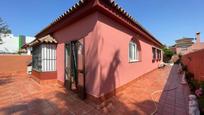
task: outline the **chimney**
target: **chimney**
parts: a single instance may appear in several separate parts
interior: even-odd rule
[[[196,35],[196,44],[200,44],[200,32],[197,32]]]

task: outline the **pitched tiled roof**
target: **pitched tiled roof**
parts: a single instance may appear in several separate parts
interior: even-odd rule
[[[40,42],[49,43],[57,43],[57,42],[52,36],[48,35],[39,39]]]
[[[57,42],[51,35],[47,35],[47,36],[37,39],[28,44],[27,43],[27,48],[29,46],[33,46],[37,44],[44,43],[55,43],[56,45]]]
[[[137,25],[146,33],[153,38],[153,40],[160,44],[161,46],[162,44],[149,32],[140,24],[130,15],[121,7],[113,0],[114,1],[109,0],[100,0],[102,1],[107,4],[109,4],[109,6],[118,12],[124,17],[122,18],[126,18],[128,22],[131,22]],[[76,11],[78,9],[79,9],[89,2],[93,0],[79,0],[78,2],[66,11],[50,24],[41,31],[35,36],[37,36],[41,33],[45,31],[53,26],[57,23],[64,19],[66,17],[70,15]],[[99,1],[101,1],[99,0],[97,0]]]
[[[78,2],[66,11],[61,15],[58,17],[46,27],[38,33],[38,34],[42,32],[52,26],[56,23],[63,19],[65,16],[69,16],[71,14],[77,9],[83,6],[88,0],[79,0]]]
[[[121,7],[113,0],[110,4],[111,4],[111,6],[119,12],[126,18],[129,20],[127,21],[130,21],[137,25],[142,29],[148,34],[157,42],[161,45],[163,46],[163,44],[158,41],[151,33],[140,24],[129,14]]]

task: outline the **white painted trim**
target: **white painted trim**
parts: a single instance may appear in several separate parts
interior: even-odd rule
[[[130,41],[128,45],[128,59],[129,63],[139,62],[139,54],[140,56],[138,49],[138,45],[134,42]],[[134,45],[135,47],[135,57],[134,55],[135,59],[130,59],[130,44]]]

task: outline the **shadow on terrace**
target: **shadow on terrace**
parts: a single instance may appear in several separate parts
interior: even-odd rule
[[[12,80],[10,75],[0,75],[0,87],[6,84],[13,82],[13,80]]]
[[[66,89],[60,86],[54,85],[55,84],[49,85],[40,85],[31,79],[26,77],[22,78],[16,77],[11,77],[11,81],[13,80],[14,82],[9,82],[4,86],[9,86],[6,88],[1,88],[0,90],[5,93],[5,95],[0,97],[0,114],[7,115],[14,113],[14,114],[18,114],[22,115],[27,114],[53,114],[90,115],[109,114],[128,114],[132,115],[139,114],[137,115],[151,114],[154,110],[154,103],[151,99],[150,94],[154,91],[160,89],[165,83],[166,76],[170,68],[166,68],[162,70],[157,70],[145,75],[139,80],[135,81],[128,87],[114,96],[99,105],[80,100],[77,95],[71,92],[66,91]],[[109,66],[112,68],[117,68],[121,61],[116,57],[120,54],[118,50],[113,57],[115,61]],[[115,81],[111,82],[107,82],[114,88],[115,86]],[[117,76],[113,70],[112,71],[113,76]],[[105,83],[108,80],[104,80]],[[3,95],[2,93],[0,95]]]
[[[123,114],[132,115],[148,115],[154,112],[155,110],[155,104],[158,104],[158,101],[161,93],[159,94],[154,95],[154,97],[156,100],[156,102],[153,101],[151,95],[154,91],[157,91],[164,88],[165,82],[168,77],[168,72],[169,74],[170,67],[167,67],[161,70],[157,70],[143,76],[140,79],[133,82],[132,82],[130,86],[126,88],[122,91],[117,93],[114,91],[114,96],[102,103],[98,105],[94,105],[97,110],[104,114],[117,114],[125,115]],[[108,85],[115,86],[115,81],[112,81],[113,84],[110,84],[110,81]],[[113,65],[118,65],[114,63],[113,63]],[[112,71],[113,74],[116,72]],[[105,82],[106,80],[102,81]],[[116,60],[118,59],[116,58],[115,58]],[[116,67],[118,66],[113,66]]]
[[[127,114],[131,114],[135,115],[136,114],[140,115],[147,114],[151,114],[155,109],[154,101],[152,99],[151,94],[155,91],[163,89],[164,86],[168,77],[169,72],[171,68],[167,67],[163,69],[154,71],[148,74],[141,76],[141,78],[131,83],[131,85],[125,89],[125,90],[118,93],[114,90],[116,87],[116,82],[117,84],[120,80],[118,77],[118,71],[121,69],[117,69],[122,65],[120,58],[121,53],[119,49],[116,49],[117,45],[111,49],[107,52],[107,50],[105,46],[104,45],[105,40],[102,35],[101,31],[98,31],[97,31],[96,35],[98,38],[94,40],[92,40],[93,44],[92,42],[88,47],[89,48],[85,54],[95,58],[90,60],[88,58],[86,61],[86,67],[90,69],[87,71],[86,76],[99,76],[97,77],[92,77],[86,78],[87,83],[88,87],[86,88],[94,88],[98,82],[99,80],[101,84],[100,87],[96,87],[96,89],[100,92],[98,93],[103,95],[104,94],[108,92],[106,91],[113,91],[114,96],[113,97],[98,105],[96,104],[90,103],[85,101],[85,102],[93,107],[98,111],[101,113],[106,114],[122,114],[120,115]],[[108,52],[112,54],[106,57],[98,57],[98,54],[104,53],[108,54]],[[126,32],[128,31],[116,25],[119,30]],[[158,100],[159,94],[154,97]],[[97,28],[100,30],[100,26]],[[100,72],[100,75],[96,74]],[[131,34],[133,33],[129,33],[127,34]],[[103,59],[102,61],[99,59]]]

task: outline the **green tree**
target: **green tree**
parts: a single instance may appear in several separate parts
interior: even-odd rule
[[[163,61],[166,62],[170,62],[168,61],[172,59],[171,58],[174,54],[174,53],[171,49],[166,46],[165,46],[162,48],[163,52]]]
[[[6,34],[10,34],[11,32],[11,31],[6,23],[4,22],[2,18],[0,18],[0,44],[2,44],[3,43],[1,38],[2,36],[2,35]]]

